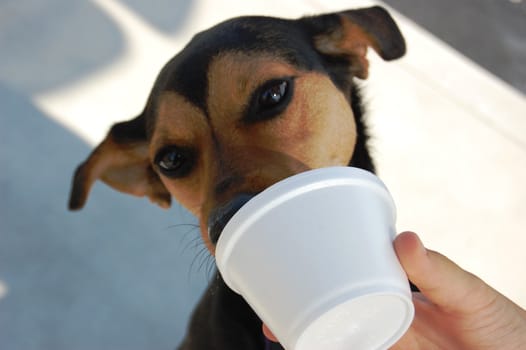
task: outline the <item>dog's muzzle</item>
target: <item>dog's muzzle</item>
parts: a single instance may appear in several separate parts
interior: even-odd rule
[[[255,196],[252,194],[239,194],[230,201],[224,205],[217,208],[213,210],[209,216],[208,221],[208,235],[211,243],[215,245],[217,242],[224,228],[228,222],[240,208]]]

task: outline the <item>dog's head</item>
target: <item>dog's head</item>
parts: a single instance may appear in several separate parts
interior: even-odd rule
[[[383,8],[375,7],[291,20],[265,17],[242,17],[229,20],[196,35],[184,49],[166,64],[158,76],[143,112],[135,119],[114,125],[105,139],[75,172],[70,200],[70,209],[80,209],[85,203],[92,185],[98,178],[121,192],[147,197],[162,207],[169,207],[172,196],[199,218],[203,238],[212,253],[219,234],[226,221],[252,196],[281,179],[309,169],[337,165],[348,165],[364,145],[356,114],[359,108],[353,86],[353,76],[364,80],[368,74],[367,48],[371,47],[385,60],[400,58],[405,52],[404,41],[395,23]]]

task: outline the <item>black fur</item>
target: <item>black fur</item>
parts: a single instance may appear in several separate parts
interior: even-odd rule
[[[195,310],[185,339],[178,349],[183,350],[205,349],[212,350],[234,349],[259,350],[265,349],[265,340],[261,331],[262,323],[243,298],[229,289],[217,272]]]

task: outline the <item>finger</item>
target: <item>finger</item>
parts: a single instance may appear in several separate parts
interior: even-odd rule
[[[267,339],[268,339],[273,342],[278,342],[277,338],[274,335],[270,330],[265,324],[262,324],[263,333]]]
[[[493,297],[492,289],[481,280],[475,276],[461,268],[443,255],[425,248],[417,235],[411,232],[404,232],[395,239],[394,246],[400,262],[410,279],[430,301],[446,311],[468,311],[480,305],[480,300]]]

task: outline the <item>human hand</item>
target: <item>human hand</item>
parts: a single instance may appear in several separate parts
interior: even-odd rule
[[[425,249],[417,235],[410,232],[401,233],[395,240],[394,247],[399,259],[410,280],[420,289],[421,293],[413,293],[413,300],[415,307],[415,318],[409,330],[391,350],[476,349],[526,349],[526,311],[521,308],[489,286],[479,278],[461,268],[444,256],[436,252]]]

